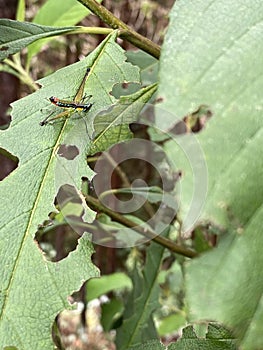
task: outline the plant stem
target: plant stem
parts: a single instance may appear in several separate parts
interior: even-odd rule
[[[113,211],[106,207],[102,204],[96,199],[89,195],[86,195],[85,198],[87,203],[96,208],[97,210],[106,214],[116,221],[124,225],[125,226],[133,229],[140,234],[146,237],[167,248],[171,251],[189,258],[197,257],[197,253],[190,249],[180,246],[176,244],[172,241],[164,237],[157,235],[154,231],[149,228],[142,227],[138,225],[138,224],[116,212]]]
[[[94,0],[77,0],[81,3],[100,18],[104,23],[108,24],[111,28],[120,30],[120,36],[128,41],[151,55],[159,60],[160,54],[160,47],[145,37],[139,34],[128,26],[126,24],[116,17],[109,11],[105,7],[98,3]]]
[[[6,59],[2,62],[12,68],[17,72],[17,76],[22,82],[28,86],[34,91],[38,90],[39,89],[38,85],[34,82],[30,76],[26,71],[21,65],[19,60],[16,58],[15,62],[10,59]]]

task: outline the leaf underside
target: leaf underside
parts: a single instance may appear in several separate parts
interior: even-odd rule
[[[12,20],[6,19],[0,19],[0,29],[1,33],[0,46],[0,62],[6,58],[11,55],[20,51],[27,46],[37,40],[51,36],[60,35],[78,29],[75,27],[53,27],[40,25],[27,22],[20,22]]]

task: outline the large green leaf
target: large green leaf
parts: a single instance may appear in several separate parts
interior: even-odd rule
[[[261,349],[263,342],[262,333],[263,311],[261,303],[263,286],[260,277],[263,265],[262,250],[262,234],[261,227],[263,212],[262,208],[251,220],[241,237],[231,236],[225,237],[217,249],[192,262],[187,271],[187,294],[191,309],[191,317],[197,319],[209,319],[213,318],[233,327],[235,333],[242,341],[244,349]]]
[[[54,211],[54,198],[61,185],[68,184],[76,188],[76,192],[80,192],[81,176],[92,177],[92,171],[87,168],[85,160],[85,148],[87,143],[91,141],[87,135],[92,127],[92,119],[96,111],[106,107],[116,101],[109,93],[114,83],[138,79],[138,69],[125,61],[123,50],[115,42],[116,32],[105,39],[97,49],[81,62],[62,69],[40,81],[45,86],[35,93],[13,103],[12,122],[10,128],[0,133],[0,146],[19,158],[19,167],[0,183],[1,202],[0,257],[1,271],[0,346],[14,345],[21,349],[51,349],[50,329],[55,316],[63,308],[69,307],[65,297],[80,287],[82,282],[91,276],[98,276],[97,271],[86,257],[92,251],[89,247],[85,253],[84,245],[88,245],[86,237],[77,251],[59,264],[48,263],[34,241],[34,236],[39,224],[45,220],[49,212]],[[94,104],[88,114],[84,116],[74,113],[69,119],[62,119],[41,127],[38,122],[44,117],[39,110],[51,104],[45,99],[52,95],[62,98],[74,96],[88,67],[92,68],[85,89],[86,94],[91,94]],[[78,151],[74,159],[69,160],[58,153],[62,144],[66,147],[71,146]],[[94,213],[86,207],[86,219],[92,220]]]
[[[34,24],[26,22],[22,22],[6,19],[0,19],[0,29],[1,33],[0,46],[0,59],[1,61],[10,55],[18,52],[30,44],[39,39],[44,38],[51,36],[59,35],[78,29],[75,27],[53,27]]]
[[[116,339],[118,350],[128,349],[133,346],[137,346],[142,343],[148,341],[146,340],[157,338],[156,330],[153,324],[152,315],[153,311],[159,306],[158,297],[160,288],[157,280],[165,249],[163,247],[152,242],[150,246],[146,251],[147,256],[145,265],[142,273],[135,268],[132,278],[133,280],[133,291],[130,295],[126,305],[123,324],[117,331],[117,339]],[[168,230],[166,230],[165,235],[168,235]]]
[[[263,343],[263,334],[261,329],[263,314],[261,302],[263,290],[263,283],[259,277],[263,268],[263,261],[260,249],[263,243],[262,236],[263,207],[262,164],[263,128],[262,109],[263,70],[262,59],[263,41],[259,39],[263,36],[263,3],[259,1],[251,2],[247,0],[236,2],[225,0],[218,2],[203,0],[199,1],[176,2],[170,16],[170,24],[163,48],[160,71],[160,85],[159,94],[163,99],[162,108],[167,111],[165,122],[158,113],[157,122],[160,127],[165,123],[167,129],[175,117],[181,117],[196,110],[202,104],[208,105],[213,114],[212,118],[196,138],[190,135],[182,136],[177,140],[181,146],[184,141],[185,158],[182,157],[175,142],[168,143],[166,148],[171,158],[176,159],[177,167],[183,170],[183,177],[181,183],[183,196],[186,200],[182,202],[181,213],[185,214],[189,208],[194,189],[204,186],[204,178],[196,173],[191,177],[191,161],[186,165],[185,157],[189,156],[192,140],[198,141],[200,151],[196,155],[206,161],[208,172],[208,191],[204,209],[200,219],[211,223],[220,227],[228,232],[222,240],[222,245],[217,249],[192,262],[188,269],[188,299],[193,318],[198,319],[205,318],[217,320],[231,326],[239,337],[245,349],[253,350],[261,348]],[[232,231],[243,235],[234,239],[230,233]],[[198,198],[192,205],[198,205]]]
[[[209,175],[209,189],[204,218],[211,219],[220,225],[226,225],[229,218],[234,217],[239,224],[244,225],[262,202],[263,187],[256,184],[262,170],[259,154],[261,148],[262,108],[262,100],[260,92],[263,84],[261,59],[262,41],[257,42],[263,31],[261,12],[263,6],[262,2],[243,2],[242,7],[238,2],[230,3],[228,0],[208,6],[207,1],[189,2],[185,5],[180,3],[175,5],[171,18],[171,22],[163,49],[160,76],[160,84],[159,95],[165,99],[160,107],[171,112],[165,119],[160,115],[157,121],[158,126],[163,127],[165,122],[168,128],[177,116],[181,117],[195,110],[202,104],[207,104],[213,113],[212,119],[198,138],[200,144],[204,152],[204,157],[207,163]],[[186,173],[181,185],[185,187],[185,192],[190,192],[189,185],[190,181]],[[234,20],[227,15],[225,11],[234,15]],[[169,145],[169,151],[173,151],[175,145]],[[172,40],[177,44],[173,46],[169,44]],[[215,21],[211,16],[217,13]],[[167,74],[167,65],[171,71]],[[202,185],[202,178],[197,181]],[[191,201],[191,192],[188,197]]]

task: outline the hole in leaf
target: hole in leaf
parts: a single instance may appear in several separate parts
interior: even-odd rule
[[[4,179],[6,177],[13,171],[17,168],[18,164],[19,161],[17,157],[13,155],[4,149],[0,148],[0,181]]]
[[[213,114],[209,107],[205,105],[200,105],[198,109],[184,117],[183,120],[182,120],[175,124],[173,128],[169,131],[174,134],[178,135],[180,134],[191,133],[191,132],[195,133],[199,132],[203,129],[204,129],[206,124]]]
[[[67,159],[68,160],[72,160],[76,158],[79,154],[79,149],[74,145],[70,145],[62,144],[58,149],[57,154],[61,157],[63,157]]]
[[[75,250],[77,246],[77,242],[79,235],[68,225],[64,223],[59,223],[57,222],[53,225],[47,226],[40,230],[38,232],[35,238],[39,245],[39,248],[44,252],[47,259],[48,260],[56,262],[61,260],[67,257],[70,252]]]
[[[0,119],[0,130],[5,130],[9,128],[11,121],[11,116],[9,115],[5,115],[4,117]]]
[[[108,303],[110,299],[105,296],[98,299],[94,299],[87,303],[84,285],[78,293],[70,297],[71,303],[76,305],[76,310],[64,310],[57,316],[52,331],[52,338],[58,349],[106,349],[111,350],[115,349],[114,340],[114,336],[112,332],[110,333],[111,328],[103,328],[103,319],[106,318],[105,324],[112,326],[117,317],[121,314],[123,307],[122,301],[114,297],[115,305],[118,301],[117,310],[114,308],[110,315],[114,319],[110,320],[106,313],[108,310],[102,314],[102,307]]]
[[[35,238],[41,250],[44,252],[47,259],[53,261],[58,261],[65,258],[70,252],[76,249],[78,239],[83,233],[83,232],[87,230],[82,219],[83,211],[82,202],[74,187],[69,185],[64,185],[59,190],[55,201],[55,205],[58,210],[57,212],[53,212],[49,214],[49,219],[43,223],[36,234]]]

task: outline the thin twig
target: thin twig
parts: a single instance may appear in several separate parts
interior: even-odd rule
[[[111,155],[107,152],[106,151],[103,155],[113,167],[114,169],[117,173],[121,179],[124,186],[128,188],[131,187],[131,184],[126,174],[121,168]]]
[[[148,238],[165,247],[171,251],[178,254],[182,255],[186,257],[192,258],[197,256],[196,252],[190,249],[180,246],[176,244],[172,241],[164,237],[158,235],[151,229],[139,226],[138,224],[116,212],[114,212],[105,206],[96,199],[89,195],[86,195],[85,198],[87,203],[94,207],[99,211],[104,213],[111,217],[114,220],[122,224],[127,227],[131,228],[140,234]]]

